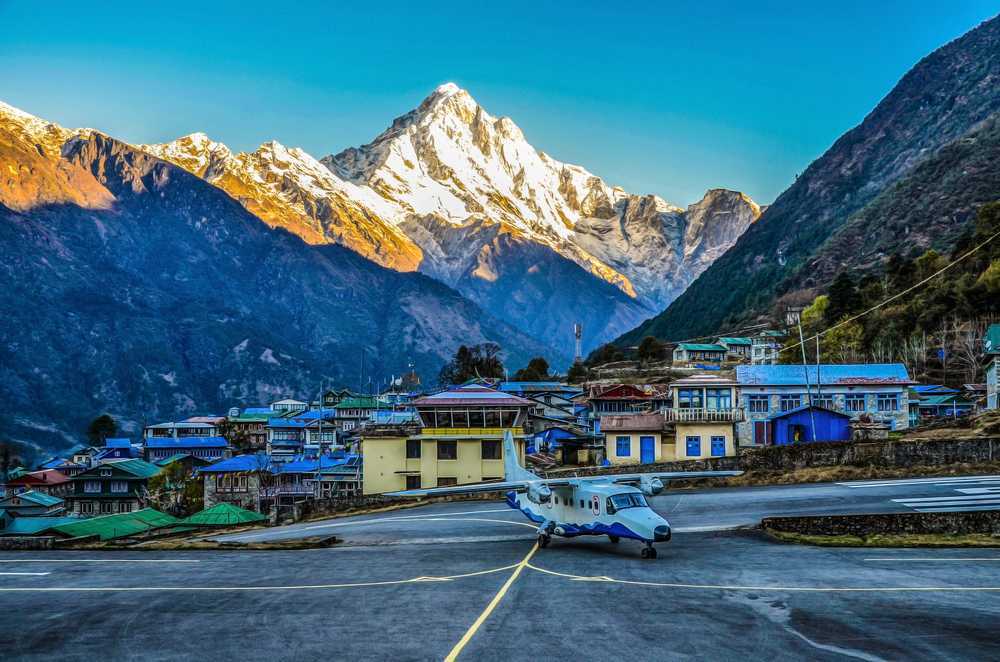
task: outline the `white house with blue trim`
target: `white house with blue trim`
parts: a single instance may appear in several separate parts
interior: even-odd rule
[[[736,367],[736,381],[739,387],[739,402],[746,414],[745,419],[737,423],[737,436],[741,446],[773,444],[773,421],[776,416],[809,404],[850,415],[853,421],[865,413],[874,420],[884,422],[893,430],[906,429],[909,424],[908,389],[913,383],[903,363],[885,364],[825,364],[804,366],[792,364],[784,365],[745,365]]]

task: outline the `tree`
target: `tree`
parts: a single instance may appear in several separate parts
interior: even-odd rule
[[[545,381],[550,379],[549,370],[549,365],[544,357],[534,357],[529,362],[526,367],[522,368],[515,372],[514,376],[514,380],[519,381]]]
[[[827,324],[832,325],[855,310],[857,306],[858,293],[854,281],[846,271],[841,271],[830,286],[828,294],[829,303],[824,316]]]
[[[608,343],[594,350],[588,357],[586,363],[590,366],[594,366],[623,360],[624,356],[620,349],[615,345]]]
[[[236,454],[243,454],[257,451],[252,446],[252,441],[250,435],[244,430],[238,429],[229,418],[225,419],[217,426],[218,434],[224,438],[230,446],[236,450]]]
[[[104,445],[107,438],[112,437],[118,432],[118,428],[117,423],[113,417],[105,413],[92,420],[88,426],[87,431],[87,437],[91,444],[96,445]]]
[[[589,375],[588,370],[585,364],[581,362],[575,362],[570,368],[567,374],[567,382],[574,384],[578,384],[586,381]]]
[[[638,346],[637,355],[640,362],[646,363],[646,362],[663,360],[665,357],[665,346],[656,338],[652,336],[645,336]]]
[[[469,347],[464,345],[459,347],[451,361],[443,366],[439,374],[439,381],[442,385],[459,384],[478,378],[502,378],[504,374],[504,366],[499,356],[500,346],[494,343],[483,343]]]

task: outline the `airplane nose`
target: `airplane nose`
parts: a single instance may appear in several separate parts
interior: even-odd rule
[[[655,541],[659,542],[663,542],[671,540],[671,531],[669,526],[665,525],[661,525],[654,528],[654,537]]]

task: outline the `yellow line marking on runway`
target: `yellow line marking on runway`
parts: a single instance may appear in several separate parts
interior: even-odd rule
[[[1000,586],[982,587],[822,587],[753,586],[671,583],[616,579],[604,576],[581,576],[553,571],[527,563],[526,567],[541,573],[577,581],[611,582],[626,585],[670,588],[714,590],[756,591],[801,592],[841,592],[845,593],[882,592],[1000,592]]]
[[[516,565],[516,569],[502,586],[484,610],[455,645],[446,657],[444,662],[454,662],[465,647],[501,601],[508,591],[510,587],[517,579],[525,567],[529,566],[529,561],[539,548],[537,541],[526,556]]]
[[[422,576],[401,580],[392,580],[337,584],[272,586],[223,586],[203,587],[185,586],[163,587],[36,587],[32,588],[22,587],[0,587],[0,593],[11,592],[129,592],[152,591],[269,591],[371,587],[442,581],[447,581],[501,572],[521,567],[522,562],[496,568],[455,575],[439,577]]]

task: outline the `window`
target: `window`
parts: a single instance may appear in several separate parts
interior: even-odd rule
[[[780,396],[780,407],[781,411],[788,411],[800,407],[802,403],[802,398],[801,394],[786,394]]]
[[[686,436],[686,454],[690,457],[697,457],[701,455],[700,440],[701,442],[700,436]]]
[[[408,439],[406,442],[406,459],[417,459],[421,457],[421,441],[418,439]]]
[[[702,389],[678,389],[678,403],[677,408],[686,409],[692,408],[699,409],[703,407],[702,393]]]
[[[748,398],[748,406],[750,413],[767,413],[769,410],[769,396],[765,395],[750,395]]]
[[[126,493],[128,490],[128,486],[127,481],[112,481],[110,485],[110,491],[114,493]]]
[[[100,503],[100,514],[109,514],[114,512],[113,507],[114,503],[110,501]]]
[[[94,511],[94,506],[93,502],[80,502],[78,505],[78,509],[81,514],[92,514]]]
[[[421,489],[421,475],[407,475],[405,477],[407,490],[416,489]]]
[[[119,504],[119,513],[125,513],[132,512],[132,502],[123,502]]]
[[[437,486],[439,487],[452,486],[457,485],[457,478],[453,477],[438,477]]]
[[[616,436],[616,455],[619,457],[629,457],[631,454],[631,436]]]
[[[501,448],[499,440],[484,440],[482,443],[481,458],[484,460],[501,460]]]
[[[897,394],[881,393],[877,395],[877,410],[880,412],[891,412],[898,411],[899,407],[898,398]]]
[[[726,438],[723,436],[711,436],[711,455],[714,457],[721,457],[725,456],[726,444]]]
[[[708,409],[715,410],[724,410],[732,408],[732,397],[731,390],[727,388],[711,388],[706,390],[706,404]]]
[[[110,469],[102,469],[100,472],[100,476],[103,477],[108,477],[112,476],[112,470]]]
[[[579,505],[580,509],[584,509],[585,507],[583,498],[579,500]]]
[[[833,396],[825,395],[821,396],[817,396],[813,398],[813,404],[818,407],[826,408],[831,410],[835,408],[835,402]]]
[[[457,460],[457,441],[437,441],[437,460]]]
[[[845,399],[846,407],[849,412],[862,412],[866,410],[865,394],[848,394]]]
[[[648,505],[642,494],[638,493],[629,493],[613,495],[607,498],[607,509],[610,514],[619,510],[634,507],[647,507]]]
[[[101,482],[94,480],[88,480],[84,482],[84,492],[89,493],[101,493]]]

